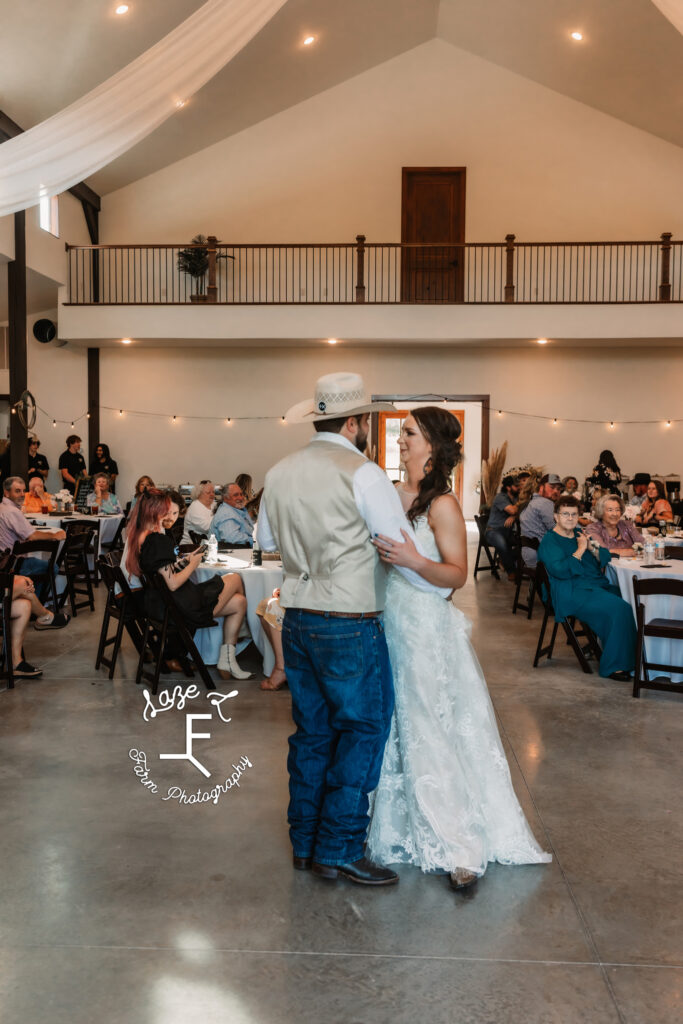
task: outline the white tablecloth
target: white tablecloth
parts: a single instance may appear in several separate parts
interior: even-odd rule
[[[652,579],[673,578],[683,581],[683,561],[667,560],[664,568],[650,568],[642,566],[642,558],[612,560],[607,567],[606,573],[609,580],[619,586],[622,597],[631,604],[635,614],[635,603],[632,581],[634,574],[640,579]],[[673,641],[656,638],[646,638],[646,658],[653,662],[683,666],[683,641]],[[655,618],[674,618],[683,620],[683,599],[664,595],[652,595],[640,599],[645,607],[645,621]],[[683,672],[671,675],[674,682],[683,682]],[[652,678],[661,673],[654,669],[651,673]]]
[[[262,598],[271,598],[273,590],[281,586],[283,578],[281,562],[265,561],[262,567],[252,567],[249,561],[228,555],[216,564],[202,563],[191,578],[197,583],[211,578],[217,573],[223,575],[229,572],[235,572],[239,574],[243,582],[247,604],[246,620],[254,643],[263,657],[263,671],[266,676],[270,675],[274,666],[274,655],[271,647],[264,635],[256,609]],[[218,659],[220,646],[223,641],[223,625],[220,621],[217,626],[207,629],[198,630],[195,635],[195,643],[206,664],[215,665]]]
[[[26,515],[27,520],[40,526],[44,525],[52,529],[63,529],[66,523],[76,521],[99,522],[100,528],[98,556],[101,551],[101,544],[112,542],[120,522],[124,518],[123,514],[91,516],[76,513],[69,516],[63,516],[59,514],[47,515],[30,513]]]

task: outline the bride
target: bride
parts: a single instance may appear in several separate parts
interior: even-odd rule
[[[458,608],[435,593],[420,592],[395,570],[388,578],[385,627],[394,677],[396,704],[379,783],[375,791],[368,840],[368,856],[379,863],[405,862],[417,865],[425,872],[449,872],[452,887],[459,889],[475,883],[492,860],[505,864],[548,863],[552,858],[538,846],[516,797],[483,674],[469,639],[470,623]],[[374,542],[385,563],[410,567],[432,583],[459,589],[467,578],[466,529],[460,506],[450,491],[450,476],[461,455],[459,422],[446,409],[435,407],[415,408],[403,423],[399,444],[406,479],[397,489],[404,508],[428,557],[422,556],[406,532],[404,544],[379,535]]]

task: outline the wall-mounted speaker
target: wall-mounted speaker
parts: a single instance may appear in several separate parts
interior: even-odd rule
[[[38,319],[33,326],[33,335],[41,344],[48,344],[56,338],[57,331],[55,323],[48,319]]]

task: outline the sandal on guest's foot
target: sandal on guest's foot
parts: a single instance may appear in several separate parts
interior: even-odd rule
[[[610,674],[609,678],[617,681],[628,682],[632,679],[631,674],[625,671],[620,670]]]
[[[478,880],[478,876],[474,873],[462,868],[457,868],[449,874],[450,884],[453,889],[458,891],[473,886]]]
[[[54,614],[50,620],[46,622],[41,622],[39,618],[34,624],[34,629],[38,631],[49,630],[55,630],[64,628],[69,622],[71,617],[70,615],[59,611],[58,613]]]
[[[287,686],[287,681],[284,669],[274,668],[271,674],[268,678],[263,680],[260,684],[260,688],[265,691],[277,691]]]
[[[13,676],[20,678],[32,678],[40,676],[43,674],[43,670],[35,667],[25,661],[23,661],[13,668]]]

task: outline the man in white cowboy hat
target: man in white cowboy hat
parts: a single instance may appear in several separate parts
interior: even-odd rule
[[[366,886],[396,884],[398,875],[367,860],[362,854],[368,823],[368,796],[378,782],[394,704],[393,683],[381,616],[384,605],[386,571],[370,539],[380,533],[402,541],[401,529],[412,532],[392,483],[380,468],[364,456],[371,411],[397,411],[390,403],[371,402],[359,374],[334,372],[317,380],[314,400],[300,403],[285,415],[289,422],[311,422],[317,432],[306,447],[283,459],[267,473],[257,528],[257,540],[264,550],[281,550],[284,572],[280,601],[285,611],[282,637],[287,678],[291,690],[296,731],[289,741],[290,804],[288,814],[295,869],[312,871],[324,879],[343,877]],[[412,570],[399,568],[417,587],[448,595],[449,590],[432,586]]]

